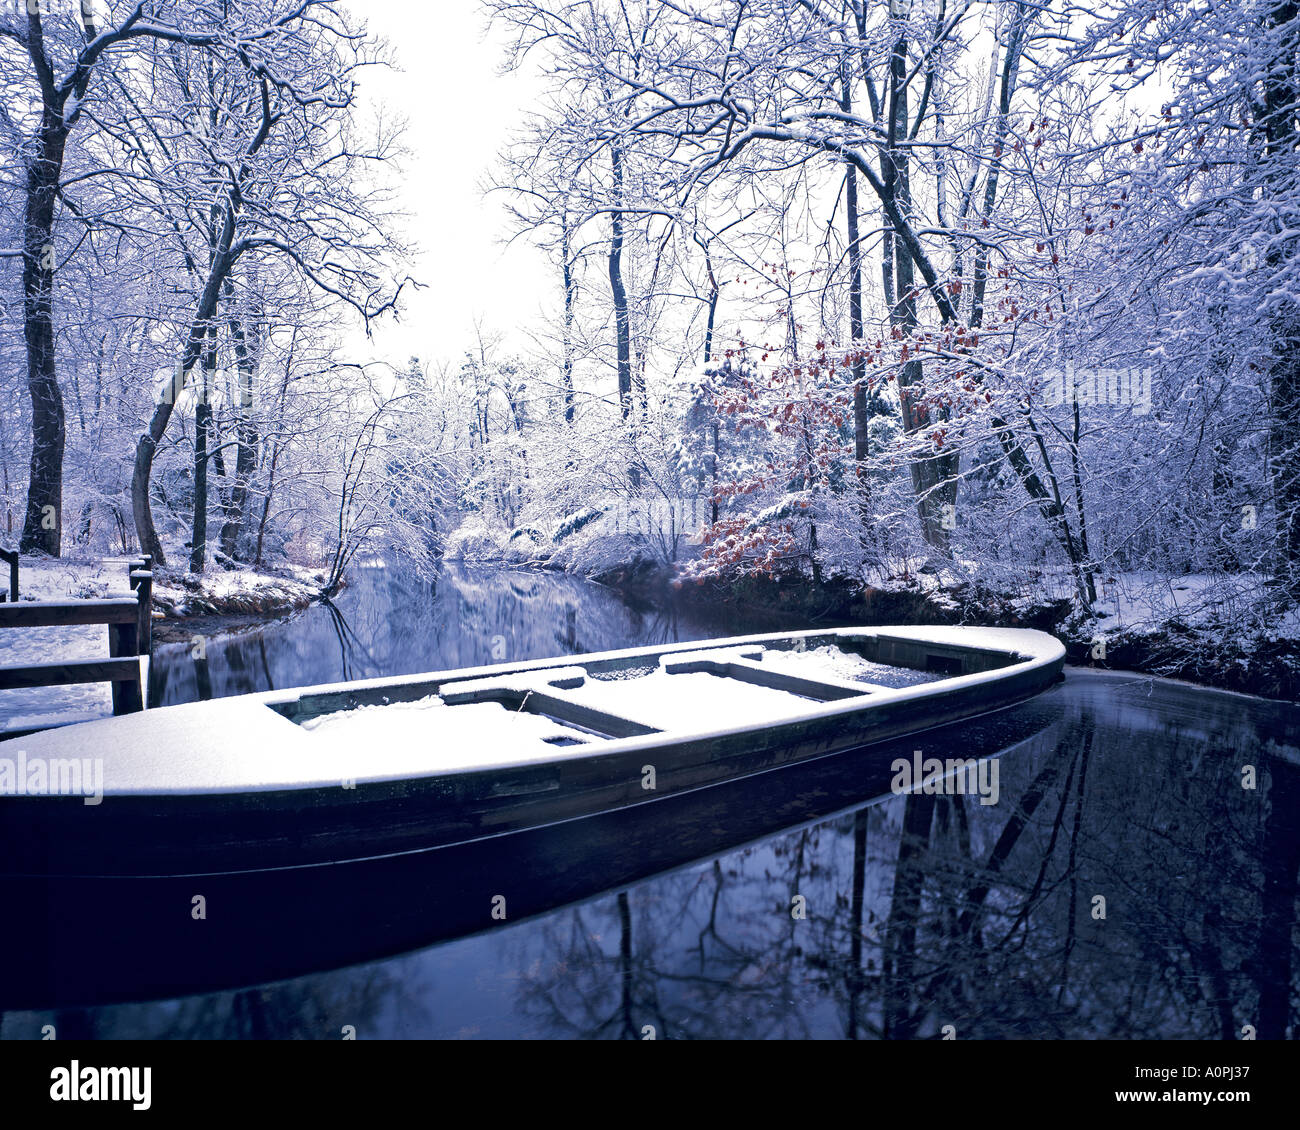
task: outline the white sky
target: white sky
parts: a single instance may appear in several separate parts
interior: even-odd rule
[[[425,360],[456,359],[475,343],[474,320],[506,335],[506,349],[527,347],[526,323],[535,321],[542,304],[552,301],[559,281],[543,256],[524,236],[506,249],[507,218],[495,194],[486,198],[479,189],[495,158],[534,103],[538,84],[535,76],[498,73],[504,56],[500,32],[487,33],[485,13],[478,0],[347,0],[351,11],[391,46],[401,71],[369,67],[363,74],[362,99],[383,101],[408,122],[401,205],[410,215],[406,238],[423,248],[410,271],[426,288],[404,293],[405,311],[399,324],[388,318],[374,330],[374,342],[358,344],[358,351],[402,366],[413,353]]]

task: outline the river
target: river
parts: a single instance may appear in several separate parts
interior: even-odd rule
[[[1300,712],[1295,707],[1136,676],[1070,671],[1063,683],[1017,707],[887,745],[625,811],[477,845],[255,880],[202,880],[215,915],[203,924],[173,921],[192,893],[151,879],[65,893],[78,923],[50,944],[45,961],[68,961],[62,1000],[0,1015],[0,1037],[30,1039],[52,1024],[61,1038],[708,1037],[1233,1039],[1295,1035],[1298,984],[1296,871],[1300,866]],[[240,639],[209,644],[203,661],[185,647],[159,649],[157,687],[163,701],[721,635],[726,628],[677,614],[633,609],[599,587],[552,575],[446,573],[434,587],[371,568],[338,601]],[[1000,798],[892,793],[888,765],[918,747],[935,756],[998,757]],[[487,912],[499,894],[511,908],[502,921]]]
[[[537,572],[447,569],[432,583],[395,569],[373,564],[355,570],[348,585],[331,604],[318,604],[301,614],[250,633],[155,647],[151,703],[162,705],[254,692],[389,675],[464,668],[487,664],[707,638],[732,630],[702,617],[651,608],[634,608],[606,588],[568,576]]]

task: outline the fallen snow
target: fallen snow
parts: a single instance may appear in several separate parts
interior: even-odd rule
[[[671,674],[658,670],[642,677],[609,681],[588,679],[582,687],[556,692],[584,705],[667,732],[687,730],[711,731],[719,728],[782,720],[793,713],[804,713],[821,704],[800,696],[706,673],[685,673]]]
[[[399,744],[406,749],[427,751],[426,765],[430,770],[464,762],[465,750],[506,748],[521,754],[543,752],[555,755],[569,744],[548,743],[547,738],[564,738],[585,742],[589,736],[558,724],[538,714],[508,710],[499,703],[480,703],[446,706],[439,697],[433,696],[413,702],[370,706],[325,715],[302,723],[302,730],[326,735],[331,739],[354,743],[360,749]]]
[[[1094,607],[1105,629],[1155,629],[1173,619],[1192,626],[1231,623],[1245,630],[1247,620],[1267,606],[1265,577],[1255,574],[1226,575],[1202,574],[1168,576],[1152,572],[1102,573],[1097,583],[1098,599]]]
[[[219,615],[261,615],[306,606],[319,592],[325,576],[304,569],[287,567],[290,577],[249,569],[215,570],[199,575],[162,575],[155,580],[154,602],[172,616]]]
[[[839,680],[866,682],[892,688],[899,688],[937,681],[941,675],[875,662],[833,646],[828,645],[803,651],[772,649],[763,651],[762,664],[786,673],[812,679],[827,678]]]

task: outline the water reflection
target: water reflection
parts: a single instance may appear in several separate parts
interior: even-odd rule
[[[337,1037],[350,1024],[361,1038],[466,1036],[634,1038],[751,1037],[940,1038],[948,1025],[958,1038],[1239,1038],[1248,1024],[1264,1039],[1295,1034],[1297,870],[1300,865],[1300,720],[1295,709],[1168,684],[1077,675],[1020,708],[860,755],[841,757],[675,801],[507,840],[475,856],[447,856],[437,875],[410,859],[346,896],[342,880],[328,885],[330,909],[274,907],[269,889],[247,906],[245,981],[282,981],[169,1001],[6,1014],[0,1035],[31,1039],[48,1022],[95,1036]],[[974,796],[888,794],[888,761],[917,745],[940,755],[1001,753],[1001,802],[985,806]],[[325,960],[321,934],[352,935],[358,948],[335,959],[472,931],[457,940],[333,971],[291,977],[295,961]],[[173,954],[181,978],[217,972],[219,952]],[[486,921],[487,898],[504,890],[513,916],[505,925]],[[53,952],[76,953],[72,936]],[[1253,765],[1256,789],[1243,788]]]
[[[564,575],[446,568],[435,582],[421,581],[400,570],[376,565],[357,569],[351,583],[334,604],[317,605],[293,619],[196,647],[184,643],[155,648],[152,696],[159,705],[331,682],[412,673],[706,638],[722,633],[715,624],[676,610],[632,607],[597,585]]]

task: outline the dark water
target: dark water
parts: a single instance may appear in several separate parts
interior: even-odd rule
[[[1225,1038],[1294,1036],[1300,995],[1296,885],[1300,859],[1300,710],[1136,677],[1078,674],[1028,703],[965,724],[614,814],[462,848],[258,877],[121,882],[3,892],[23,922],[44,924],[45,936],[0,959],[0,1036],[33,1039],[50,1023],[62,1038],[184,1037],[357,1038],[399,1037],[640,1038],[762,1037],[940,1038],[948,1025],[957,1038]],[[458,580],[440,585],[431,612],[414,608],[396,619],[360,588],[350,634],[319,617],[267,633],[237,677],[212,675],[214,694],[290,678],[306,681],[490,661],[492,636],[508,636],[517,656],[718,634],[718,629],[637,613],[561,578]],[[928,756],[998,757],[998,803],[967,795],[893,795],[890,762],[918,747]],[[192,894],[208,898],[208,919],[190,920]],[[173,698],[186,686],[179,663],[166,676]],[[495,897],[505,898],[506,921],[491,918]]]
[[[704,638],[727,633],[731,628],[671,611],[632,608],[604,588],[566,576],[508,571],[465,571],[449,568],[433,583],[421,581],[393,568],[361,567],[333,605],[317,605],[297,617],[251,633],[209,641],[203,649],[185,643],[159,646],[154,655],[152,701],[161,705],[254,692],[389,675],[425,672]]]

